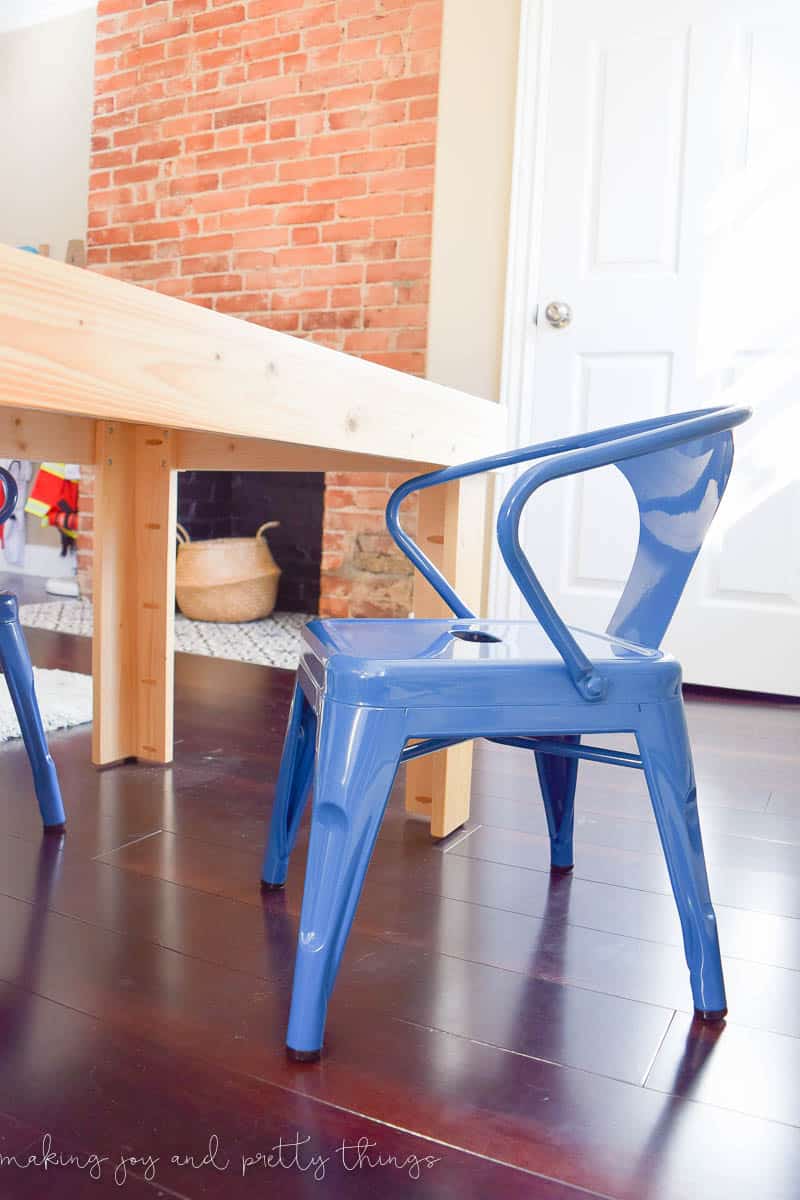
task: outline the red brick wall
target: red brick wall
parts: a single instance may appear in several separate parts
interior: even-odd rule
[[[423,373],[425,364],[433,171],[442,0],[99,0],[88,258],[90,267],[405,371]],[[379,473],[358,477],[338,474],[327,480],[321,608],[334,615],[407,612],[411,577],[385,541],[381,508],[393,479]],[[86,531],[81,545],[91,547],[91,531]]]

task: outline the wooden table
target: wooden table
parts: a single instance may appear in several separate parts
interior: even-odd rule
[[[505,445],[505,412],[492,403],[148,290],[0,245],[0,447],[10,456],[96,465],[93,664],[94,686],[93,761],[100,766],[131,757],[168,764],[173,754],[173,635],[176,499],[178,470],[388,470],[412,473],[485,455]],[[483,572],[486,480],[478,477],[420,495],[420,543],[470,603],[479,607]],[[442,837],[462,823],[468,814],[472,746],[466,744],[408,765],[407,809],[430,816],[432,835]],[[438,616],[446,610],[419,576],[413,597],[416,616]]]

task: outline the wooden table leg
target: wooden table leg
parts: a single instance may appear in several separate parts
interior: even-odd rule
[[[486,476],[477,476],[421,492],[419,498],[418,543],[475,612],[480,612],[484,564],[484,541],[486,510]],[[471,742],[408,763],[406,780],[406,812],[430,817],[432,837],[445,837],[465,821],[469,815],[472,760],[472,746]],[[418,573],[415,578],[414,615],[423,618],[453,615]]]
[[[94,692],[93,760],[98,766],[130,757],[163,763],[171,761],[173,749],[174,616],[175,529],[177,497],[175,436],[159,428],[98,421],[96,462],[93,674]]]

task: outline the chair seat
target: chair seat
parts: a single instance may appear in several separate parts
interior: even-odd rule
[[[541,688],[543,702],[574,704],[578,696],[562,659],[538,621],[383,619],[314,619],[305,627],[301,672],[313,689],[343,703],[373,705],[377,707],[436,706],[446,701],[449,707],[489,704],[536,703],[535,694]],[[664,653],[604,634],[572,628],[570,632],[608,682],[608,701],[657,700],[678,693],[681,669],[675,659]]]

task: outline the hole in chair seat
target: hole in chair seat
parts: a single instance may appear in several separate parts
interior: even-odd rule
[[[492,634],[482,630],[474,629],[451,629],[451,635],[456,638],[469,642],[488,643],[499,643],[502,639]]]

